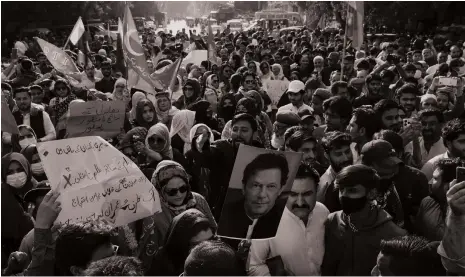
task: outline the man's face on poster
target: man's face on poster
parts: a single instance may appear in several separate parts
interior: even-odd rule
[[[270,169],[262,169],[258,170],[252,175],[248,179],[244,187],[243,192],[245,200],[245,208],[247,215],[253,219],[258,218],[268,213],[273,207],[277,198],[278,198],[285,186],[281,183],[281,177],[282,173],[279,168],[272,168]]]

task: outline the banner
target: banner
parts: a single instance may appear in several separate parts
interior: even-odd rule
[[[19,134],[19,130],[17,126],[17,124],[13,115],[8,105],[6,98],[2,95],[1,98],[1,130],[2,132],[6,132],[12,134]]]
[[[151,75],[151,78],[160,82],[165,90],[169,88],[172,90],[174,83],[176,79],[177,73],[181,64],[181,58],[179,58],[173,63],[165,66],[161,68],[155,72]]]
[[[160,201],[158,193],[152,184],[132,161],[102,138],[93,136],[89,137],[76,138],[39,143],[37,149],[52,189],[60,192],[61,211],[56,221],[63,224],[105,219],[109,223],[115,226],[121,226],[157,213],[161,211]]]
[[[278,103],[284,92],[288,89],[289,83],[289,81],[285,80],[267,80],[265,83],[265,90],[271,99],[272,102],[271,106],[276,106]]]
[[[67,130],[69,137],[98,136],[105,138],[111,138],[121,133],[121,129],[123,128],[125,116],[125,103],[122,101],[89,101],[91,102],[80,103],[72,102],[69,108],[70,114],[67,123]]]
[[[69,74],[79,72],[77,67],[71,57],[68,56],[65,51],[50,43],[42,39],[36,37],[35,39],[41,48],[43,53],[44,53],[49,61],[56,70],[65,74]]]
[[[352,39],[352,46],[357,49],[359,49],[363,43],[363,31],[364,9],[364,1],[347,1],[348,6],[347,21],[346,19],[347,29],[347,36]]]

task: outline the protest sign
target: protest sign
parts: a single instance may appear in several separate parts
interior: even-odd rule
[[[289,81],[285,80],[267,80],[265,84],[266,85],[265,89],[267,93],[271,99],[272,103],[272,106],[276,106],[284,92],[288,89],[289,83]]]
[[[13,134],[19,134],[19,131],[14,117],[8,105],[6,98],[2,95],[1,98],[1,129],[3,132],[7,132]]]
[[[62,209],[55,223],[62,223],[81,222],[104,219],[115,226],[121,226],[161,211],[160,202],[158,193],[152,184],[132,161],[102,138],[94,136],[90,137],[75,138],[41,143],[36,146],[52,189],[61,193],[60,200]]]
[[[248,146],[241,144],[235,162],[219,223],[218,235],[229,238],[236,239],[266,239],[275,237],[287,199],[286,192],[290,191],[302,157],[302,153],[276,151]],[[249,225],[253,225],[253,229],[249,230]]]
[[[69,137],[96,136],[100,136],[106,138],[110,138],[119,134],[124,125],[125,113],[125,103],[122,101],[90,101],[92,102],[78,103],[71,103],[70,108],[70,115],[67,122],[67,131]]]

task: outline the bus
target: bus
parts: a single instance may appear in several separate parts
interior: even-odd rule
[[[265,10],[263,11],[259,11],[255,13],[255,18],[256,20],[260,20],[265,19],[263,20],[282,21],[287,20],[289,26],[294,26],[302,22],[302,18],[298,12],[288,12],[280,10]]]
[[[226,24],[230,26],[230,30],[233,32],[241,32],[243,28],[242,24],[242,20],[240,19],[231,19],[233,20],[228,20]]]
[[[186,17],[186,23],[188,27],[193,28],[195,24],[195,19],[192,17]]]

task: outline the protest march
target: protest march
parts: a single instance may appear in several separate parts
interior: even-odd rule
[[[1,133],[1,216],[2,276],[465,276],[465,2],[443,2],[281,1],[104,1],[58,2],[2,2]],[[31,19],[9,20],[22,9]],[[404,11],[417,10],[406,18]]]

